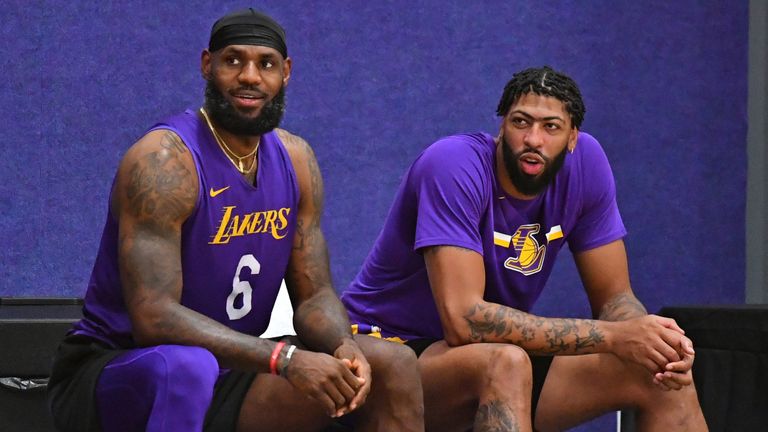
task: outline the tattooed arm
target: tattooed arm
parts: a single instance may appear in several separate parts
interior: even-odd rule
[[[141,346],[172,344],[201,346],[212,352],[223,365],[243,370],[268,371],[269,358],[275,343],[236,332],[219,323],[180,304],[182,289],[181,244],[181,225],[194,208],[198,191],[197,173],[190,152],[175,133],[165,130],[157,130],[149,133],[131,147],[120,164],[111,203],[112,211],[119,223],[119,268],[125,302],[132,321],[134,341]]]
[[[623,241],[619,240],[597,248],[575,254],[574,258],[593,311],[593,317],[608,321],[621,321],[644,316],[648,314],[645,308],[634,295],[630,286],[627,258]]]
[[[583,319],[557,318],[544,318],[502,305],[484,301],[485,274],[482,256],[471,250],[448,246],[439,246],[426,249],[424,255],[430,282],[444,331],[446,342],[452,346],[476,342],[513,343],[531,353],[545,355],[570,355],[610,352],[643,365],[654,372],[673,359],[677,359],[677,354],[666,339],[673,340],[676,330],[666,328],[674,325],[672,320],[652,316],[640,318],[636,321],[612,322]]]
[[[121,163],[112,202],[113,212],[119,219],[119,264],[125,299],[133,327],[133,336],[138,345],[178,344],[204,347],[212,352],[223,366],[241,370],[268,372],[271,353],[276,346],[275,342],[237,332],[180,304],[182,289],[181,244],[181,226],[193,209],[198,192],[198,181],[193,160],[188,150],[174,133],[161,130],[149,133],[130,149]],[[354,371],[344,362],[329,355],[297,349],[289,365],[287,378],[298,390],[320,402],[332,417],[355,408],[349,401],[360,404],[369,390],[355,375],[355,371],[365,374],[367,363],[361,365],[358,359],[354,364]],[[319,291],[303,314],[313,315],[312,302],[323,308],[327,294]],[[332,331],[332,327],[317,319],[321,331]],[[278,358],[278,366],[282,369],[285,358],[285,352]],[[296,299],[301,303],[308,299],[300,295]]]
[[[286,285],[295,310],[294,325],[298,337],[310,348],[330,354],[344,362],[363,385],[356,389],[354,399],[348,399],[350,409],[354,409],[362,403],[370,390],[371,380],[370,366],[352,336],[347,313],[337,296],[331,281],[327,247],[320,224],[323,205],[323,182],[315,156],[307,141],[278,128],[279,136],[289,152],[300,189],[300,198],[293,248],[286,275]]]
[[[646,309],[634,295],[630,286],[626,253],[623,241],[620,240],[597,248],[575,254],[574,257],[583,283],[590,301],[594,316],[607,321],[625,321],[648,315]],[[660,366],[654,373],[654,380],[663,387],[670,389],[678,389],[693,382],[691,370],[694,358],[693,344],[673,320],[668,320],[668,328],[678,331],[671,334],[671,339],[664,339],[678,354],[678,358],[668,358],[669,362]],[[631,346],[634,341],[630,340],[624,344],[634,352],[642,348]]]

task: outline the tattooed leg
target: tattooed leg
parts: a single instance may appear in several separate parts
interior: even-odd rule
[[[530,360],[527,354],[519,347],[507,344],[494,344],[480,343],[451,347],[442,340],[430,346],[419,358],[424,394],[426,431],[455,432],[464,432],[474,427],[478,430],[512,430],[526,432],[531,432],[531,407],[532,373]],[[513,429],[503,429],[509,425],[515,425]]]
[[[474,432],[516,432],[521,431],[515,415],[511,408],[507,406],[502,402],[497,400],[491,400],[480,405],[475,418]]]

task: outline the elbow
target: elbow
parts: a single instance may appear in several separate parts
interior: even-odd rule
[[[444,339],[446,343],[449,347],[456,347],[466,345],[474,342],[469,338],[462,335],[445,333],[445,337]]]
[[[132,320],[132,338],[137,347],[146,347],[160,345],[164,343],[165,339],[157,330],[157,326],[150,323],[145,319],[140,320]]]
[[[146,310],[137,310],[130,313],[132,329],[131,334],[135,344],[140,347],[144,347],[160,345],[169,342],[169,338],[164,329],[168,329],[168,325],[163,317],[169,315],[154,311]]]
[[[161,343],[154,337],[152,335],[141,332],[135,330],[132,334],[134,343],[136,344],[137,348],[142,348],[160,345]]]
[[[443,320],[443,329],[444,339],[448,346],[453,347],[466,345],[477,341],[473,340],[471,336],[471,330],[463,318],[458,320],[450,318]]]

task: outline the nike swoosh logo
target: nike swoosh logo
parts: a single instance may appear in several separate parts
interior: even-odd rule
[[[226,187],[219,189],[215,190],[212,188],[210,188],[209,194],[211,198],[215,197],[223,192],[228,189],[229,189],[230,186],[226,186]]]

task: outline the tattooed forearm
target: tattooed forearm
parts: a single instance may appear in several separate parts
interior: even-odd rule
[[[622,293],[611,298],[603,307],[600,312],[599,319],[609,321],[621,321],[647,315],[647,311],[640,301],[635,296],[630,293]]]
[[[320,224],[323,205],[323,189],[322,178],[316,158],[309,144],[301,138],[282,130],[278,130],[279,135],[292,157],[300,188],[300,198],[291,257],[286,274],[286,281],[296,311],[294,317],[294,325],[298,335],[308,347],[331,354],[342,342],[344,338],[351,337],[347,314],[333,288],[330,274],[328,250]]]
[[[499,401],[493,400],[479,405],[475,418],[473,431],[490,432],[507,432],[520,430],[518,422],[513,411],[507,406]]]
[[[478,342],[503,342],[512,343],[525,349],[530,353],[542,355],[563,354],[578,354],[595,352],[597,347],[604,342],[605,337],[595,321],[589,320],[562,318],[543,318],[528,314],[512,308],[494,304],[475,304],[464,317],[468,325],[471,340]]]

